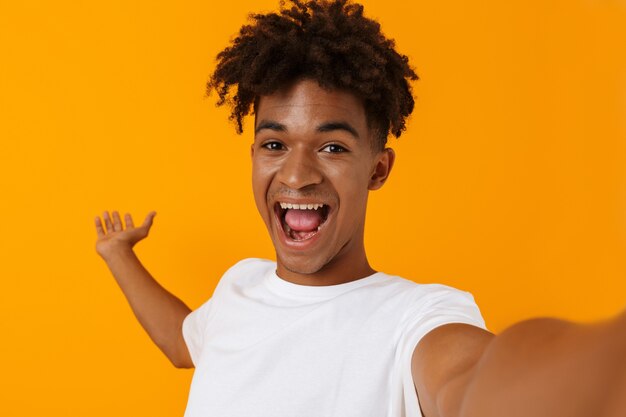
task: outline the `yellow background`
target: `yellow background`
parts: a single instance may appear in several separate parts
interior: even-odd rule
[[[214,98],[204,98],[204,85],[218,53],[245,20],[248,12],[274,9],[277,1],[179,2],[127,1],[1,1],[0,6],[0,276],[3,284],[0,293],[0,414],[4,416],[182,416],[192,372],[173,369],[136,323],[122,295],[94,249],[93,217],[107,208],[133,212],[138,223],[152,208],[158,212],[150,238],[137,246],[140,257],[160,282],[194,308],[208,298],[223,271],[242,257],[273,257],[272,248],[251,196],[249,156],[250,130],[237,137],[224,109],[215,109]],[[441,282],[473,292],[491,329],[497,331],[528,317],[547,315],[585,321],[606,318],[624,309],[626,298],[626,2],[605,0],[417,1],[366,0],[366,15],[377,17],[402,52],[410,57],[422,80],[414,85],[418,103],[405,136],[391,142],[399,157],[389,185],[371,196],[366,242],[373,267],[422,282]]]

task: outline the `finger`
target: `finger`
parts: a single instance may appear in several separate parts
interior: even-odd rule
[[[103,226],[100,216],[97,216],[95,219],[95,225],[97,234],[99,238],[103,237],[105,236],[105,232]]]
[[[120,216],[118,211],[114,211],[112,212],[113,220],[113,227],[115,231],[121,231],[124,229],[123,228]]]
[[[128,213],[126,213],[124,217],[125,219],[126,228],[128,229],[130,228],[134,228],[134,224],[132,218],[132,216]]]
[[[153,220],[156,214],[156,212],[155,211],[151,211],[146,217],[141,227],[147,228],[149,230],[151,227],[153,223]]]
[[[108,211],[105,211],[103,214],[104,221],[106,228],[106,232],[109,233],[113,232],[114,231],[110,216],[109,215]]]

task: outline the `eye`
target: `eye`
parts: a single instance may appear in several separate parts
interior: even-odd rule
[[[320,151],[331,153],[338,153],[347,152],[347,149],[342,146],[335,144],[330,144],[326,146]]]
[[[271,141],[273,142],[268,142],[262,145],[262,147],[272,151],[277,151],[284,150],[284,146],[282,143],[275,141]]]

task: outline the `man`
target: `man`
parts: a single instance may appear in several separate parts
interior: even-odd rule
[[[362,243],[368,193],[383,186],[393,168],[394,152],[385,146],[389,132],[399,137],[414,106],[408,81],[418,79],[406,60],[382,34],[377,23],[364,17],[361,6],[342,0],[327,2],[292,2],[279,12],[253,16],[252,23],[243,27],[231,46],[218,55],[218,66],[208,85],[220,95],[219,104],[232,104],[232,117],[241,133],[243,118],[251,112],[255,115],[254,142],[251,147],[254,198],[276,250],[276,262],[256,259],[241,260],[222,277],[211,299],[194,312],[163,288],[148,273],[132,251],[133,246],[148,235],[155,213],[150,213],[140,227],[134,227],[131,215],[125,215],[125,227],[117,211],[96,219],[98,253],[104,258],[145,330],[176,367],[195,367],[186,416],[420,416],[432,417],[483,416],[626,416],[626,314],[594,327],[543,319],[523,322],[496,336],[487,331],[470,294],[439,285],[421,285],[371,269]]]

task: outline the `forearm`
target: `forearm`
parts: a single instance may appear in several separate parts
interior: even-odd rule
[[[510,328],[493,339],[475,368],[466,376],[468,380],[459,412],[460,417],[528,417],[586,417],[590,416],[611,417],[626,415],[626,405],[622,399],[626,396],[626,316],[623,314],[610,322],[594,325],[578,325],[556,320],[540,319],[523,322]]]
[[[108,266],[128,301],[137,319],[155,343],[173,363],[176,367],[192,367],[182,336],[182,325],[184,318],[192,311],[182,301],[166,290],[154,279],[141,263],[131,248],[116,251],[105,260]]]

